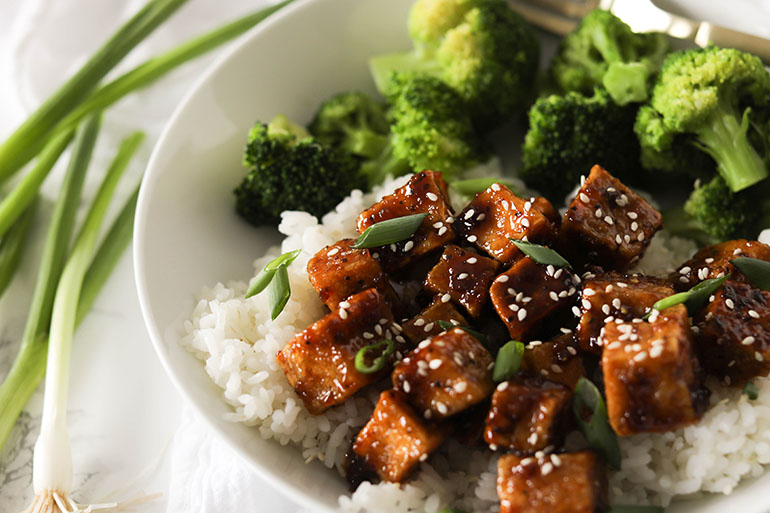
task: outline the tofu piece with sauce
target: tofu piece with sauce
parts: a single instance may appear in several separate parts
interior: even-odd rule
[[[749,241],[742,238],[708,246],[701,249],[689,260],[683,264],[669,275],[669,280],[677,291],[683,291],[688,290],[702,281],[707,279],[716,278],[732,273],[730,280],[739,281],[747,281],[744,276],[730,261],[739,257],[748,257],[762,260],[770,261],[770,246],[757,241]]]
[[[505,265],[509,265],[523,255],[510,239],[525,240],[534,243],[544,244],[550,242],[555,234],[554,225],[546,215],[553,215],[555,209],[542,197],[538,202],[518,197],[504,185],[494,184],[486,190],[477,194],[468,206],[457,217],[455,228],[466,240]]]
[[[439,261],[429,272],[424,283],[425,290],[438,296],[441,301],[447,302],[452,301],[463,306],[468,313],[473,317],[479,316],[489,297],[490,284],[498,271],[499,263],[489,258],[479,255],[472,251],[450,244],[445,249]]]
[[[574,338],[573,333],[566,333],[550,341],[543,342],[539,341],[531,341],[525,348],[522,361],[522,369],[532,374],[539,375],[546,379],[563,384],[573,391],[580,378],[586,376],[584,362]]]
[[[425,254],[443,247],[453,241],[457,237],[453,228],[454,219],[446,183],[440,172],[424,171],[412,176],[407,184],[399,188],[392,194],[386,196],[380,201],[360,214],[357,221],[357,229],[360,234],[376,223],[395,218],[416,214],[428,214],[415,234],[408,239],[371,250],[384,269],[389,272],[402,268]]]
[[[612,322],[605,325],[604,348],[601,359],[608,415],[612,427],[619,436],[627,436],[640,433],[671,431],[697,422],[705,410],[707,399],[699,380],[689,319],[686,308],[681,304],[669,308],[658,314],[653,313],[648,322]]]
[[[662,215],[640,196],[629,189],[600,166],[595,165],[566,212],[559,233],[558,247],[561,254],[575,266],[590,264],[598,265],[607,270],[624,270],[636,263],[643,254],[653,236],[662,226]]]
[[[431,452],[438,448],[446,437],[446,430],[439,426],[426,422],[408,403],[404,394],[394,390],[388,390],[381,393],[374,411],[370,419],[354,440],[352,450],[365,465],[373,469],[382,480],[390,482],[403,482],[416,468],[420,462],[427,460]]]
[[[415,344],[423,340],[437,335],[446,330],[440,326],[438,321],[443,321],[448,322],[457,326],[467,326],[468,322],[465,318],[455,307],[451,301],[442,301],[441,296],[436,296],[433,300],[430,305],[423,310],[416,316],[403,324],[403,335]]]
[[[534,457],[524,457],[512,454],[502,455],[498,462],[497,490],[500,501],[500,513],[593,513],[597,511],[603,511],[608,507],[607,474],[606,466],[598,455],[591,451],[582,451],[558,454],[539,454]]]
[[[559,446],[563,441],[567,422],[571,414],[571,403],[572,391],[565,385],[547,380],[538,375],[519,374],[499,384],[493,393],[491,406],[486,420],[484,439],[493,450],[502,449],[514,451],[518,454],[533,454],[550,446]]]
[[[770,292],[761,290],[745,282],[728,280],[711,297],[709,303],[694,316],[693,323],[697,326],[696,337],[696,348],[699,359],[706,372],[717,376],[729,385],[741,386],[754,377],[767,376],[770,372]]]
[[[393,308],[398,303],[398,298],[390,284],[389,278],[383,271],[379,262],[373,258],[369,249],[352,249],[353,239],[343,239],[320,250],[308,262],[307,269],[309,280],[326,306],[331,310],[337,309],[340,302],[354,294],[370,288],[374,288],[384,295]]]
[[[391,365],[386,365],[381,371],[369,374],[360,373],[355,366],[355,356],[360,349],[382,338],[392,338],[391,326],[394,320],[389,306],[384,296],[375,289],[368,289],[354,295],[339,305],[339,309],[333,311],[298,334],[276,355],[276,359],[282,368],[289,382],[310,413],[318,416],[330,407],[341,403],[365,386],[376,381],[388,373]]]
[[[455,328],[420,343],[417,348],[406,355],[395,367],[392,374],[392,380],[394,388],[404,393],[407,401],[419,411],[427,419],[443,419],[460,412],[482,401],[491,394],[494,386],[492,379],[493,360],[491,355],[476,338],[460,328]]]
[[[545,318],[574,303],[579,279],[566,268],[539,264],[529,257],[524,257],[519,260],[508,270],[495,278],[489,291],[492,303],[498,315],[507,326],[510,336],[515,340],[523,340],[535,330]]]
[[[582,350],[596,354],[601,354],[602,348],[600,344],[602,329],[607,322],[613,322],[617,319],[628,321],[644,316],[648,309],[659,300],[674,294],[674,291],[667,282],[661,279],[642,275],[629,275],[611,272],[588,277],[584,279],[580,303],[580,318],[576,333],[576,338]]]

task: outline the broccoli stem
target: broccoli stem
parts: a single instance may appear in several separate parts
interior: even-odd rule
[[[737,192],[747,188],[766,178],[769,174],[762,159],[749,140],[747,134],[749,123],[748,113],[750,109],[746,109],[740,119],[734,106],[730,104],[728,100],[721,100],[718,106],[704,122],[697,132],[699,146],[716,161],[718,171],[733,192]]]
[[[380,155],[389,143],[389,136],[383,135],[370,130],[349,130],[345,139],[342,144],[342,149],[351,154],[367,158],[375,158]]]
[[[360,169],[362,173],[366,178],[370,189],[376,185],[381,184],[388,176],[393,177],[400,176],[411,170],[407,161],[394,156],[392,142],[389,141],[381,153],[374,159],[366,161],[362,164]]]

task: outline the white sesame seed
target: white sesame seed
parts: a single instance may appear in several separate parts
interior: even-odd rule
[[[381,335],[383,334],[383,330],[381,326],[379,325],[375,325],[374,330],[377,335]]]
[[[426,409],[423,414],[424,418],[429,419],[432,417],[432,412],[430,409]],[[427,459],[427,455],[428,454],[423,455],[426,457],[425,459]]]
[[[475,214],[475,210],[473,209],[469,209],[464,216],[464,219],[467,220],[471,218]]]
[[[604,219],[605,222],[610,225],[613,225],[614,223],[613,219],[609,216],[605,216]]]
[[[497,391],[503,392],[504,391],[508,388],[509,384],[508,380],[507,381],[501,382],[497,387]]]
[[[339,311],[339,317],[344,320],[348,318],[348,311],[343,308],[342,307]]]
[[[446,303],[450,301],[451,299],[451,295],[448,293],[444,293],[446,294],[442,295],[441,300],[442,303]]]
[[[496,183],[493,183],[490,188],[495,192],[500,191],[500,185]]]
[[[579,195],[580,200],[585,203],[589,203],[590,202],[590,198],[584,193],[582,191]]]
[[[607,349],[612,350],[619,348],[622,345],[621,342],[615,341],[608,345],[607,344]]]
[[[560,330],[563,334],[567,334],[572,332],[572,330],[567,328],[562,327]]]
[[[708,257],[710,258],[706,258],[704,261],[706,264],[710,264],[714,262],[714,258]]]
[[[504,283],[509,281],[509,276],[504,274],[500,276],[499,276],[496,281],[500,283]]]
[[[567,297],[569,295],[567,290],[563,290],[559,292],[558,297],[561,298]]]
[[[682,267],[679,271],[680,274],[683,275],[688,274],[691,270],[692,269],[688,266],[684,266],[686,267]]]
[[[376,253],[376,252],[372,254],[372,257],[375,259],[379,259],[379,253]]]
[[[608,315],[611,313],[611,309],[609,305],[608,304],[604,304],[601,308],[603,313],[606,315]]]
[[[530,226],[530,222],[528,218],[526,218],[526,217],[522,219],[520,223],[522,226],[526,228]]]
[[[411,390],[411,386],[409,382],[408,381],[404,381],[402,385],[403,390],[405,393],[409,393]]]
[[[680,276],[679,281],[682,283],[688,283],[689,281],[689,279],[688,278],[684,276]]]
[[[655,345],[649,350],[649,354],[651,358],[657,358],[663,353],[663,349],[664,349],[662,345]]]
[[[735,360],[731,360],[728,364],[728,368],[734,366],[736,362]]]
[[[486,217],[487,216],[483,213],[482,213],[477,216],[476,220],[479,222],[483,221]]]
[[[741,342],[742,345],[750,345],[754,343],[755,341],[755,337],[751,336],[746,336]]]
[[[406,243],[404,246],[404,251],[407,252],[414,248],[414,242],[410,240],[406,242]]]
[[[595,293],[596,292],[592,289],[590,288],[586,288],[583,290],[583,294],[586,296],[593,296]]]
[[[574,347],[570,346],[567,346],[567,350],[570,354],[574,356],[577,355],[577,351]]]
[[[453,224],[455,221],[454,217],[451,217],[451,216],[447,218],[445,222],[448,224]]]
[[[637,237],[637,241],[641,242],[644,241],[645,236],[643,232],[639,232],[638,236]]]
[[[609,187],[605,190],[607,190],[607,192],[616,192],[616,188],[613,187]]]
[[[476,257],[471,257],[465,262],[468,264],[474,264],[478,261]]]
[[[631,238],[630,237],[627,233],[626,235],[624,235],[623,239],[627,244],[631,242]]]
[[[622,237],[618,234],[617,234],[615,238],[615,242],[620,245],[623,241]]]
[[[621,282],[616,282],[616,285],[621,288],[627,288],[628,286],[628,284]]]
[[[630,211],[626,214],[630,219],[634,220],[638,218],[638,214],[636,212]]]
[[[520,461],[520,466],[526,466],[536,462],[535,458],[529,457],[525,458]]]
[[[373,339],[374,337],[374,335],[372,333],[368,332],[364,332],[363,334],[363,338],[369,340]]]
[[[551,299],[554,301],[558,301],[559,299],[559,297],[557,293],[553,291],[550,291],[549,294],[550,299]]]
[[[384,326],[385,325],[389,323],[389,320],[386,318],[382,318],[379,320],[379,324]]]
[[[553,276],[555,279],[559,279],[560,277],[563,273],[563,269],[562,268],[558,268],[560,269],[557,269]]]
[[[544,477],[545,476],[552,472],[554,467],[552,463],[551,462],[547,462],[541,466],[541,473]]]
[[[336,247],[326,253],[329,256],[333,256],[340,252],[339,248],[336,248]]]
[[[517,316],[519,321],[523,321],[526,318],[527,314],[527,310],[524,308],[522,308],[518,311]]]
[[[401,343],[405,343],[405,340],[403,336],[399,335],[398,334],[395,338],[397,342]]]
[[[586,310],[590,310],[592,306],[591,302],[590,301],[586,299],[582,299],[581,303],[584,309]]]
[[[556,364],[552,364],[551,366],[551,370],[555,373],[560,374],[564,371]]]
[[[762,354],[758,351],[757,350],[754,354],[756,360],[760,362],[762,362],[764,359]]]
[[[533,444],[537,443],[538,438],[538,434],[534,431],[527,440],[530,444],[535,445]],[[539,459],[543,457],[543,455],[542,451],[538,451],[535,456],[535,457]]]
[[[459,280],[462,280],[467,278],[468,277],[468,273],[463,273],[465,272],[461,273],[457,276],[458,281]]]
[[[725,305],[730,309],[734,309],[734,303],[732,299],[728,298],[725,301]]]
[[[489,445],[490,450],[495,451],[498,449],[498,448],[497,444],[491,443]]]
[[[635,355],[633,358],[634,361],[640,362],[646,359],[648,355],[646,351],[642,351]]]
[[[555,267],[553,265],[549,264],[546,269],[546,272],[548,276],[553,276],[555,271]]]
[[[454,325],[455,326],[459,326],[460,324],[460,322],[459,321],[454,319],[450,319],[450,323]]]
[[[586,179],[584,175],[581,175],[580,178],[580,182],[581,188],[585,183]]]
[[[752,309],[748,311],[748,315],[753,318],[757,319],[761,316],[754,310]]]
[[[443,236],[448,230],[449,229],[445,226],[442,226],[438,231],[438,236]]]
[[[618,298],[614,298],[612,301],[612,306],[616,308],[616,309],[620,309],[622,305],[621,300]]]
[[[391,243],[389,247],[392,252],[395,252],[397,249],[397,247],[395,243]]]
[[[733,255],[738,255],[742,253],[742,250],[740,248],[736,248],[733,253]]]
[[[445,404],[441,402],[437,402],[436,404],[436,408],[440,414],[445,415],[448,413],[448,409],[446,405]]]
[[[435,370],[442,366],[443,361],[439,359],[434,359],[429,362],[429,368]]]
[[[508,308],[513,311],[518,311],[520,307],[516,304],[514,303],[512,303],[508,305]]]
[[[504,210],[508,210],[509,208],[509,202],[507,200],[503,200],[501,203],[502,206]]]
[[[475,235],[471,235],[467,237],[468,242],[469,242],[473,243],[477,241],[477,236]]]
[[[581,312],[579,308],[577,306],[573,306],[572,309],[573,314],[578,317],[582,316],[581,315]]]
[[[423,326],[426,322],[424,318],[419,318],[414,321],[414,326],[418,327]]]
[[[636,232],[639,226],[637,222],[635,220],[631,225],[631,230]]]
[[[523,292],[518,292],[515,298],[515,301],[520,302],[522,301],[523,297],[524,297]]]
[[[432,228],[438,229],[442,227],[443,226],[443,222],[439,221],[431,225],[434,227]]]
[[[427,324],[423,327],[424,331],[426,333],[431,332],[434,327],[434,323],[433,322],[431,322]]]
[[[458,393],[462,393],[467,390],[467,382],[463,381],[458,381],[453,385],[453,389]]]
[[[601,208],[597,208],[595,212],[595,217],[597,218],[601,218],[603,215],[602,209]]]
[[[426,195],[429,200],[434,201],[434,202],[438,200],[438,196],[432,192],[428,192]]]
[[[421,462],[423,462],[427,460],[428,458],[428,453],[424,453],[420,455],[419,460]],[[427,418],[430,417],[426,414],[430,412],[428,411],[426,411],[426,413],[425,417]]]

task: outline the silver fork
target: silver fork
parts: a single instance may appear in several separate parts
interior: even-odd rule
[[[591,10],[598,7],[610,11],[624,21],[635,31],[661,31],[675,38],[693,42],[700,47],[704,47],[711,43],[723,47],[731,47],[757,55],[766,63],[770,63],[770,40],[703,21],[696,21],[670,13],[658,7],[650,0],[510,0],[511,5],[518,11],[532,24],[557,35],[564,35],[573,30],[584,15]]]

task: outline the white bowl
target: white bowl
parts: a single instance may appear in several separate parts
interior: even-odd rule
[[[160,359],[175,385],[221,438],[282,492],[314,511],[337,511],[337,497],[348,491],[341,477],[317,462],[305,464],[298,449],[263,440],[255,429],[222,420],[230,408],[222,398],[222,390],[211,382],[201,363],[179,345],[177,323],[190,312],[193,297],[205,286],[251,276],[251,262],[279,239],[276,231],[268,229],[254,230],[234,214],[232,190],[245,173],[240,161],[246,135],[255,120],[268,120],[280,112],[301,122],[308,121],[319,102],[335,93],[355,88],[374,93],[366,61],[373,54],[410,48],[404,21],[412,0],[310,0],[293,3],[253,31],[201,78],[177,109],[152,154],[139,199],[135,229],[134,257],[138,292],[144,319]],[[667,512],[718,512],[765,513],[770,474],[743,486],[730,497],[715,496],[676,505]]]

